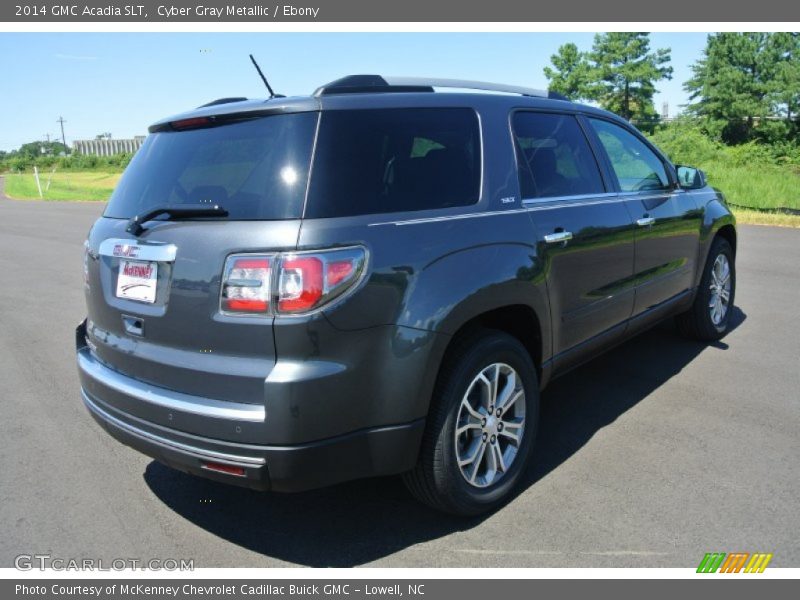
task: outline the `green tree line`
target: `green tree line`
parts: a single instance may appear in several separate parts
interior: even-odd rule
[[[35,165],[40,169],[47,169],[54,168],[68,170],[82,170],[103,169],[111,171],[121,171],[128,165],[133,155],[129,152],[106,156],[75,154],[26,153],[18,151],[8,153],[0,151],[0,172],[6,171],[21,172],[30,171]],[[57,144],[63,147],[61,143]]]
[[[771,33],[744,33],[726,32],[709,35],[702,56],[691,66],[692,77],[682,84],[691,101],[684,108],[684,115],[713,140],[732,145],[756,141],[771,144],[798,144],[800,134],[800,34],[783,32]],[[591,49],[582,52],[574,43],[563,44],[551,58],[551,65],[543,69],[551,90],[562,94],[571,100],[592,102],[639,124],[659,121],[653,100],[658,82],[672,78],[671,50],[667,48],[651,50],[649,33],[622,32],[596,35]]]

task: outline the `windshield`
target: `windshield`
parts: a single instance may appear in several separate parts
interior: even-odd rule
[[[293,219],[301,216],[307,185],[310,161],[318,113],[312,112],[268,116],[221,126],[177,132],[162,132],[151,134],[132,160],[111,197],[105,212],[106,217],[127,219],[159,206],[179,206],[183,204],[217,204],[226,209],[232,220],[269,219]]]

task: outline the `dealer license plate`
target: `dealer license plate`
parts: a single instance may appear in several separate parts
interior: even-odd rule
[[[157,282],[157,263],[136,261],[121,260],[117,282],[116,297],[148,303],[154,303],[156,298]]]

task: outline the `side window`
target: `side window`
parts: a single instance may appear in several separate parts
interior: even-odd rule
[[[605,150],[608,155],[622,191],[662,190],[670,187],[669,180],[663,163],[653,151],[637,137],[622,127],[603,120],[589,119]]]
[[[513,115],[512,124],[518,161],[521,194],[523,199],[602,193],[605,191],[597,164],[586,139],[575,117],[568,115],[528,112],[518,112]]]
[[[305,216],[309,218],[322,218],[446,208],[474,204],[479,200],[481,175],[481,149],[478,116],[471,108],[414,108],[405,109],[331,110],[322,114]]]

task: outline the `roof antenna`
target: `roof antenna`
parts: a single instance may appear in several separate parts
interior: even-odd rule
[[[258,73],[265,85],[270,94],[269,98],[281,98],[285,97],[284,95],[276,94],[274,92],[252,54],[249,55],[249,56]]]

